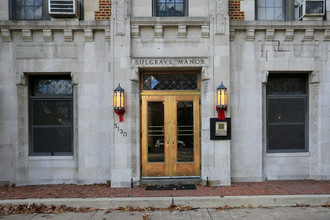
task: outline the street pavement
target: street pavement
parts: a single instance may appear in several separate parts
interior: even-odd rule
[[[172,219],[179,220],[198,220],[202,219],[209,220],[231,220],[235,219],[254,220],[291,220],[289,219],[296,220],[296,219],[303,220],[330,220],[330,208],[322,207],[284,207],[262,208],[243,208],[223,210],[209,209],[201,209],[186,211],[168,211],[170,210],[149,212],[145,211],[141,212],[137,211],[129,212],[131,211],[113,211],[109,212],[107,209],[85,213],[74,213],[70,212],[58,214],[51,214],[17,215],[15,214],[7,216],[0,216],[0,220],[45,220],[49,219],[56,220],[64,220],[68,219],[73,220],[134,220],[138,219],[141,220],[168,220]]]

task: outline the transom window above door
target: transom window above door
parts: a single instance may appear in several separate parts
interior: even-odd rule
[[[145,90],[198,90],[198,74],[168,74],[157,73],[153,74],[143,74],[143,78],[142,76],[143,82],[142,89]]]
[[[187,16],[188,14],[188,0],[153,0],[153,16],[160,17],[174,17]]]

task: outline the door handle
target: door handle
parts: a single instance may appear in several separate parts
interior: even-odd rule
[[[167,137],[167,144],[169,144],[169,137]]]
[[[175,138],[173,137],[172,136],[173,144],[174,146],[174,142]]]

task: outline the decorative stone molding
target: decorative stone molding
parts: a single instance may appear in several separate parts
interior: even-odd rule
[[[250,30],[246,30],[246,41],[254,41],[255,37],[255,30],[253,29],[248,29]]]
[[[310,149],[311,157],[311,166],[310,175],[313,176],[321,176],[321,163],[320,165],[321,159],[321,155],[319,143],[319,85],[318,83],[316,84],[312,84],[311,87],[311,145]]]
[[[268,81],[269,71],[265,71],[262,75],[262,82],[263,84],[267,84]]]
[[[27,81],[26,73],[25,75],[22,71],[21,73],[16,73],[16,85],[26,85]]]
[[[22,32],[23,37],[23,41],[28,42],[32,42],[32,31],[29,29],[23,29]]]
[[[210,77],[209,72],[207,68],[206,67],[202,67],[201,76],[201,80],[204,81],[212,79],[211,78],[211,75]]]
[[[65,29],[63,30],[64,34],[64,41],[67,42],[72,42],[73,40],[73,31],[70,29]]]
[[[230,29],[229,33],[230,35],[229,34],[229,39],[230,41],[234,41],[235,37],[235,30],[234,29]]]
[[[267,29],[266,32],[266,41],[274,41],[275,35],[275,30],[273,29]]]
[[[186,38],[187,36],[187,29],[185,25],[179,25],[178,28],[178,38]]]
[[[47,42],[52,42],[53,40],[52,30],[48,29],[44,29],[43,32],[44,41]]]
[[[155,25],[154,28],[154,37],[157,38],[162,38],[163,36],[163,26],[161,25]]]
[[[125,0],[117,0],[116,15],[116,34],[119,35],[125,35]]]
[[[93,42],[94,41],[93,30],[91,29],[85,29],[84,31],[85,37],[85,41],[88,42]]]
[[[140,37],[140,33],[139,26],[137,25],[132,25],[131,28],[131,37],[134,38],[139,38]]]
[[[206,25],[202,25],[204,26],[201,26],[201,37],[204,38],[208,38],[210,35],[210,26]]]
[[[314,30],[312,29],[306,29],[304,39],[304,41],[312,41],[314,37]]]
[[[330,41],[330,30],[325,30],[324,39],[324,41]]]
[[[70,73],[72,80],[72,85],[78,85],[78,76],[79,76],[77,72],[71,72],[71,75]]]
[[[311,83],[310,81],[311,84],[320,83],[319,75],[319,71],[313,71],[313,73],[311,75]]]
[[[11,33],[9,29],[1,29],[1,35],[4,42],[11,42]]]
[[[135,82],[139,82],[139,69],[138,68],[134,68],[131,72],[131,75],[130,80]]]
[[[139,137],[138,133],[139,129],[138,128],[139,124],[138,121],[139,93],[139,82],[137,81],[132,81],[131,85],[132,90],[132,94],[136,94],[131,96],[132,111],[131,119],[132,117],[132,137],[131,135],[132,141],[132,177],[136,179],[140,178],[139,177],[139,160],[138,162],[139,154],[139,150],[138,152],[139,147],[138,140],[137,140]]]
[[[111,33],[110,29],[105,29],[105,38],[107,42],[110,42],[111,40]]]
[[[226,13],[228,5],[228,0],[217,0],[216,3],[216,34],[225,34],[226,20],[227,13]]]
[[[285,40],[283,41],[293,41],[294,37],[294,30],[292,29],[287,29],[285,33]]]
[[[17,167],[18,169],[17,176],[16,180],[22,183],[27,183],[28,181],[28,146],[27,125],[27,101],[27,88],[28,87],[19,85],[17,88],[18,102],[18,158],[17,156],[18,162]]]

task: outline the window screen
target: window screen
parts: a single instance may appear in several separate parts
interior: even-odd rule
[[[291,76],[279,75],[273,75],[269,77],[267,85],[267,152],[288,152],[307,151],[308,124],[307,119],[308,119],[307,86],[307,77],[304,75],[295,75]]]
[[[52,77],[31,77],[30,82],[30,99],[29,103],[30,107],[30,155],[72,155],[73,151],[73,117],[72,86],[71,79],[64,76],[60,77],[56,76]]]

